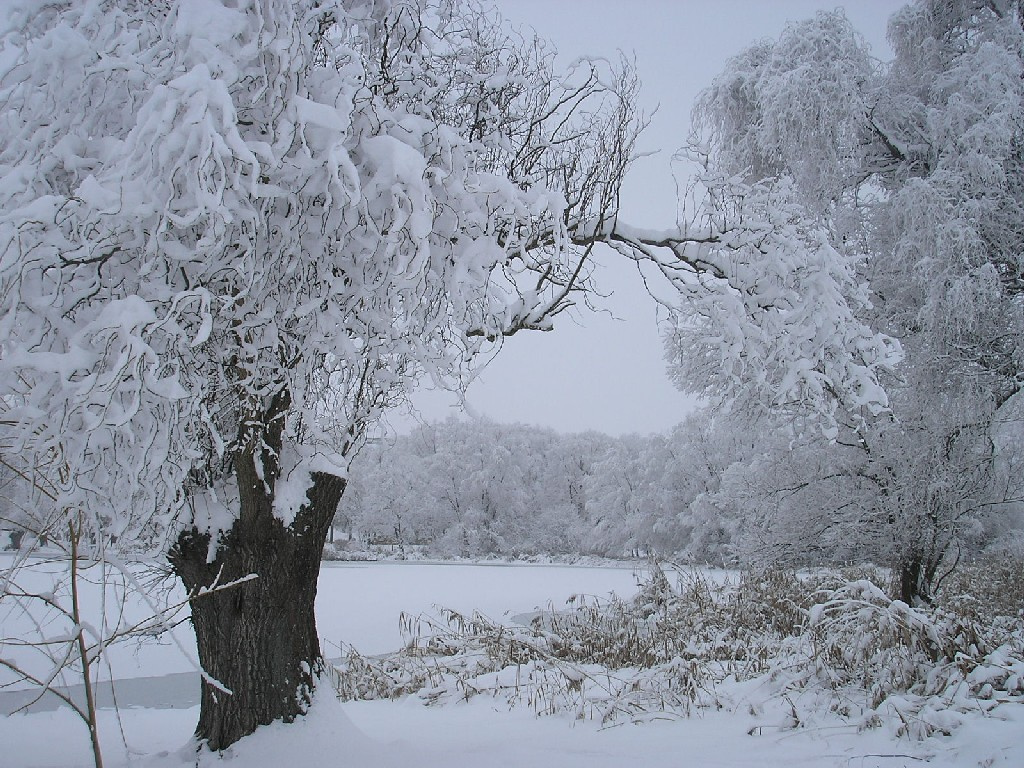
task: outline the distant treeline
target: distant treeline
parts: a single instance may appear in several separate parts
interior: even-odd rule
[[[382,544],[399,553],[415,548],[429,555],[465,557],[581,554],[617,557],[657,554],[691,562],[742,566],[762,564],[808,565],[856,561],[895,562],[904,537],[914,536],[912,508],[900,517],[882,494],[860,476],[863,467],[850,460],[863,452],[832,443],[813,431],[801,436],[779,425],[715,416],[704,410],[665,434],[615,437],[597,433],[563,434],[537,427],[451,419],[368,445],[356,460],[335,522],[349,536],[351,549]],[[1012,546],[1020,515],[1003,508],[999,515],[965,515],[946,521],[941,532],[955,537],[963,554],[989,546]]]

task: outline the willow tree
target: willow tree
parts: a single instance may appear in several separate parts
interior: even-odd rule
[[[889,558],[897,573],[896,593],[906,601],[925,600],[957,558],[960,545],[1020,491],[997,478],[1000,408],[1024,386],[1024,189],[1021,184],[1024,137],[1024,16],[1019,2],[1005,0],[916,1],[894,15],[888,28],[896,59],[886,65],[873,59],[866,44],[839,10],[788,26],[778,40],[762,43],[734,57],[697,103],[695,151],[703,152],[709,168],[753,189],[785,190],[796,228],[817,233],[841,258],[826,263],[846,263],[855,281],[872,288],[853,309],[855,316],[899,339],[906,358],[886,384],[890,408],[879,413],[836,400],[834,430],[799,460],[788,443],[770,459],[779,476],[778,485],[764,466],[752,470],[768,507],[778,508],[779,489],[785,488],[795,522],[775,521],[769,540],[788,527],[797,547],[806,547],[808,531],[829,529],[846,555]],[[674,338],[678,370],[690,374],[707,340],[684,323]],[[762,403],[796,420],[805,412],[799,400],[777,399]]]
[[[198,738],[218,750],[267,723],[304,713],[323,667],[313,616],[317,569],[326,532],[345,487],[348,462],[373,422],[424,377],[457,380],[483,349],[511,333],[552,328],[552,320],[588,291],[589,255],[602,241],[671,273],[680,290],[726,303],[732,316],[726,354],[757,354],[762,324],[781,315],[754,276],[762,268],[788,286],[790,265],[831,256],[815,247],[778,262],[777,246],[793,244],[784,230],[766,252],[746,250],[737,231],[712,219],[701,231],[637,232],[618,223],[617,198],[643,119],[633,109],[637,79],[628,63],[579,60],[566,71],[555,70],[553,51],[539,40],[514,34],[498,17],[457,0],[170,0],[148,3],[105,0],[10,5],[0,39],[0,388],[8,457],[52,468],[53,514],[83,517],[93,538],[165,557],[196,599],[192,613],[204,675]],[[810,313],[802,313],[802,335],[830,351],[817,362],[772,363],[793,375],[765,380],[821,402],[852,383],[873,382],[887,345],[863,329],[824,334]],[[845,306],[850,287],[841,270],[824,269],[825,301]],[[236,582],[238,586],[211,596],[212,586]]]

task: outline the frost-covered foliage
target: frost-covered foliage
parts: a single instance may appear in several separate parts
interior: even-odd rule
[[[587,497],[593,464],[603,455],[612,438],[597,434],[564,436],[546,429],[481,421],[451,421],[422,425],[407,436],[399,436],[368,446],[353,463],[349,487],[339,507],[338,519],[358,543],[387,542],[401,554],[412,545],[426,548],[431,555],[462,557],[514,556],[579,552],[579,539],[588,530]]]
[[[745,506],[752,513],[747,550],[769,561],[871,557],[897,566],[896,591],[908,601],[926,599],[961,556],[994,530],[1005,529],[1021,496],[1018,449],[1005,442],[1007,432],[1019,432],[1019,412],[1012,399],[1024,383],[1024,304],[1022,300],[1024,196],[1021,184],[1021,126],[1024,119],[1024,37],[1019,3],[918,1],[901,10],[889,24],[895,59],[884,65],[872,60],[864,43],[839,11],[790,25],[778,40],[761,43],[736,57],[701,98],[694,113],[697,131],[689,152],[705,157],[705,166],[757,200],[761,190],[785,190],[795,229],[814,233],[839,256],[824,263],[845,263],[850,279],[865,289],[853,315],[899,340],[904,356],[894,378],[885,378],[888,413],[843,400],[824,441],[801,418],[800,397],[766,403],[782,416],[752,464],[733,464],[716,498],[720,508]],[[683,318],[669,340],[670,361],[679,380],[718,383],[713,368],[720,351],[707,343],[706,329],[723,323],[708,311],[704,321]],[[743,194],[719,194],[715,204],[724,213],[749,203]]]
[[[786,188],[799,226],[817,231],[860,274],[872,277],[874,312],[867,303],[860,308],[902,341],[913,368],[950,356],[953,368],[983,376],[1000,403],[1020,385],[1020,301],[1022,266],[1019,245],[1023,232],[1019,186],[1022,47],[1018,4],[973,2],[947,4],[921,1],[909,5],[891,20],[890,37],[897,56],[885,67],[872,61],[865,45],[840,12],[822,13],[812,20],[790,25],[777,41],[762,43],[735,58],[700,99],[694,113],[698,132],[689,149],[704,153],[709,168],[744,178],[752,187]],[[735,195],[719,195],[725,210]]]
[[[761,43],[736,56],[694,107],[695,134],[681,154],[701,168],[692,184],[690,231],[706,230],[702,256],[716,265],[709,279],[690,280],[681,290],[684,301],[666,345],[671,374],[681,388],[719,399],[739,399],[773,410],[819,412],[830,435],[848,411],[878,414],[890,405],[877,378],[901,359],[899,342],[860,323],[872,299],[862,271],[866,253],[836,237],[828,214],[835,200],[848,198],[850,177],[859,174],[860,143],[870,107],[863,88],[875,71],[864,44],[839,10],[787,28],[778,41]],[[742,318],[748,315],[760,318],[755,333],[747,332]]]
[[[230,467],[241,456],[269,478],[281,471],[275,513],[287,524],[304,498],[311,471],[344,475],[346,458],[369,424],[425,373],[441,380],[455,377],[487,340],[523,329],[546,328],[585,283],[584,254],[568,246],[572,229],[610,217],[637,126],[631,111],[632,76],[598,62],[580,61],[564,76],[552,70],[553,52],[538,40],[520,39],[474,5],[442,2],[303,2],[260,0],[231,4],[205,0],[142,4],[94,0],[58,3],[18,2],[7,8],[0,36],[0,209],[0,327],[6,457],[17,457],[22,473],[45,472],[61,509],[88,509],[102,535],[159,551],[183,524],[214,532],[232,525]]]
[[[715,163],[722,171],[756,181],[773,177],[790,176],[799,190],[808,192],[806,199],[826,206],[849,182],[849,177],[858,171],[859,143],[871,109],[864,86],[875,76],[877,65],[869,55],[865,42],[852,28],[841,11],[821,12],[812,19],[787,26],[778,40],[756,44],[733,58],[727,67],[700,96],[694,107],[694,121],[702,131],[697,148],[713,154]]]
[[[885,190],[887,203],[876,207],[877,243],[891,251],[891,257],[878,265],[878,281],[888,272],[881,311],[901,334],[914,340],[915,364],[936,378],[951,371],[977,379],[982,394],[1001,404],[1020,388],[1024,357],[1020,342],[1024,326],[1024,309],[1021,302],[1024,272],[1020,243],[1024,235],[1021,177],[1021,119],[1024,112],[1024,41],[1018,4],[965,3],[949,5],[922,3],[907,7],[890,22],[890,38],[898,54],[879,85],[874,130],[887,154],[887,167],[875,177]]]
[[[763,408],[809,412],[819,419],[826,433],[835,433],[838,417],[852,409],[876,415],[887,411],[888,399],[879,378],[902,358],[898,342],[875,331],[860,319],[860,310],[869,305],[868,288],[856,269],[862,257],[842,252],[829,241],[826,229],[806,218],[789,179],[750,182],[717,170],[710,170],[698,179],[704,194],[691,221],[674,231],[644,232],[620,228],[611,245],[629,256],[639,251],[657,267],[679,296],[673,307],[674,327],[668,336],[666,353],[671,377],[681,389],[717,399],[757,403]],[[668,246],[671,257],[659,251],[659,246]]]
[[[684,573],[675,589],[661,570],[654,570],[633,600],[576,598],[564,609],[544,611],[525,624],[502,624],[481,616],[442,610],[437,617],[404,618],[408,643],[401,652],[373,660],[351,653],[336,677],[341,698],[374,698],[416,695],[427,704],[449,703],[484,694],[543,714],[562,712],[606,722],[688,715],[701,708],[743,706],[755,714],[771,702],[786,702],[791,718],[786,728],[829,717],[860,728],[887,726],[895,735],[919,739],[952,731],[966,714],[979,708],[987,712],[1024,698],[1024,631],[1019,618],[996,628],[962,614],[936,609],[922,611],[893,600],[869,580],[847,581],[832,574],[802,579],[782,572],[748,574],[736,582],[715,582],[699,572]]]
[[[339,506],[336,524],[346,536],[328,551],[328,556],[356,557],[379,544],[400,557],[420,551],[435,557],[526,557],[538,555],[595,555],[614,558],[643,556],[652,553],[694,561],[721,563],[727,556],[736,519],[707,504],[729,462],[738,462],[751,448],[702,411],[665,435],[611,437],[595,433],[563,435],[526,425],[507,425],[481,420],[426,424],[409,433],[368,445],[352,463],[349,486]]]
[[[830,443],[813,424],[795,424],[761,414],[718,414],[702,409],[664,435],[610,437],[597,434],[562,435],[533,427],[476,420],[423,425],[413,432],[371,445],[355,460],[335,524],[344,534],[327,556],[346,558],[373,556],[490,557],[578,556],[641,557],[653,553],[682,562],[764,568],[896,562],[912,547],[943,557],[932,557],[931,592],[954,567],[997,549],[1010,561],[1020,560],[1020,550],[1011,548],[1023,525],[1010,502],[1020,491],[1018,423],[1006,412],[994,468],[969,453],[935,451],[911,441],[928,433],[888,430],[873,450],[878,458],[868,462],[855,436],[844,431],[838,443]],[[881,494],[878,483],[882,460],[907,485],[897,494]],[[936,409],[928,414],[938,423],[954,409]],[[964,408],[959,415],[965,426],[974,417]],[[993,499],[1008,499],[1007,504],[989,505]]]

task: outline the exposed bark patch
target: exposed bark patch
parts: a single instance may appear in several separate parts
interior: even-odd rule
[[[229,696],[203,681],[197,737],[212,750],[222,750],[259,727],[277,720],[291,721],[306,711],[323,665],[315,623],[314,606],[321,555],[327,533],[345,486],[345,479],[316,472],[306,500],[290,526],[285,526],[272,514],[273,495],[261,481],[239,475],[241,514],[231,530],[225,535],[212,562],[207,562],[210,536],[192,529],[183,532],[169,555],[170,562],[188,590],[236,580],[254,574],[258,577],[222,592],[206,595],[192,602],[192,615],[200,661],[206,672],[233,692]]]

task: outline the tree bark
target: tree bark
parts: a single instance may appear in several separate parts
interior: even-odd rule
[[[345,479],[323,473],[313,473],[306,501],[288,527],[273,515],[273,479],[267,482],[256,474],[250,452],[235,462],[240,498],[240,516],[210,558],[210,537],[193,529],[182,532],[168,558],[187,589],[191,591],[256,575],[256,578],[229,589],[197,597],[191,605],[200,663],[205,671],[231,691],[230,696],[203,680],[200,717],[195,734],[211,750],[222,750],[263,725],[279,720],[290,722],[307,710],[323,664],[315,622],[314,606],[320,562],[326,535],[345,487]],[[264,472],[270,468],[266,452],[263,457]]]
[[[896,569],[896,573],[899,599],[908,605],[913,606],[932,603],[931,587],[937,571],[937,562],[915,554],[906,557],[899,562]]]

